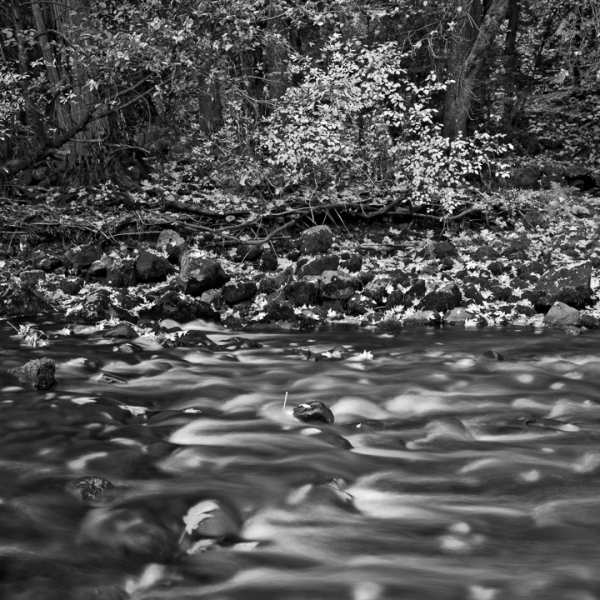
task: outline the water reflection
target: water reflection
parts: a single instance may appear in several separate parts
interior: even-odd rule
[[[116,343],[87,327],[75,326],[73,336],[58,335],[63,325],[44,324],[53,343],[43,348],[25,347],[9,326],[0,325],[3,368],[0,377],[0,597],[18,600],[40,599],[291,599],[380,600],[396,598],[478,600],[599,598],[600,468],[599,333],[568,337],[557,331],[509,330],[410,330],[397,336],[351,331],[247,335],[253,343],[230,342],[231,332],[198,322],[187,326],[203,330],[212,345],[164,349],[155,339],[135,339],[142,351],[131,355],[114,352]],[[47,392],[28,390],[5,372],[41,355],[56,360],[58,385]],[[295,406],[314,401],[324,402],[335,414],[335,423],[301,423],[290,414]],[[73,482],[83,476],[95,476],[116,486],[90,498],[83,497]]]

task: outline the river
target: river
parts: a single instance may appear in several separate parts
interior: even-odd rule
[[[63,323],[39,322],[51,341],[46,347],[31,347],[5,322],[0,323],[0,598],[11,600],[197,600],[538,600],[591,600],[600,597],[600,333],[589,331],[575,338],[557,330],[417,328],[392,335],[343,328],[315,333],[235,333],[198,321],[183,327],[201,331],[195,346],[167,348],[148,336],[132,340],[140,350],[130,354],[115,351],[120,344],[92,326],[74,325],[70,336]],[[43,355],[55,360],[57,385],[45,392],[30,389],[5,372]],[[331,409],[335,422],[303,422],[293,417],[292,409],[318,400]]]

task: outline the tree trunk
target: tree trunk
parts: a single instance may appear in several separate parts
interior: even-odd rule
[[[502,22],[506,16],[509,0],[492,0],[489,8],[479,27],[477,27],[475,18],[478,8],[479,0],[474,0],[469,7],[462,4],[462,16],[459,23],[457,34],[450,56],[449,74],[453,82],[449,84],[446,93],[444,111],[444,123],[443,132],[445,136],[453,138],[466,133],[468,119],[474,96],[474,92],[478,77],[484,64],[487,53],[491,47]]]
[[[519,0],[509,0],[508,19],[508,29],[505,42],[505,66],[503,119],[505,130],[511,130],[516,120],[517,98],[518,91],[516,83],[518,66],[517,39],[521,5]]]

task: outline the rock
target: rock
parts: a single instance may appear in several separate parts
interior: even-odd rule
[[[600,329],[600,320],[596,317],[592,315],[584,313],[580,315],[580,325],[588,329]]]
[[[182,255],[181,262],[180,273],[178,279],[179,288],[185,293],[194,296],[199,296],[207,290],[219,288],[230,280],[230,276],[226,274],[222,267],[216,260],[210,259],[200,258],[188,253]]]
[[[304,276],[315,276],[320,275],[325,271],[337,271],[340,261],[339,257],[337,255],[327,254],[321,254],[298,259],[296,275],[299,279]]]
[[[258,289],[259,293],[269,294],[278,290],[284,286],[290,278],[290,274],[283,272],[279,274],[274,276],[264,276],[259,282]]]
[[[243,244],[237,247],[234,259],[237,262],[241,262],[245,261],[252,262],[257,261],[261,256],[263,252],[262,248],[258,245]]]
[[[404,320],[404,325],[408,326],[411,325],[433,325],[440,322],[441,320],[440,314],[434,311],[418,311],[408,316]]]
[[[185,533],[196,537],[221,538],[238,535],[240,528],[240,519],[230,510],[217,501],[209,499],[203,500],[189,508],[188,513],[182,518],[185,525]]]
[[[464,325],[466,321],[472,320],[476,318],[475,314],[462,307],[455,307],[446,313],[443,318],[443,322],[449,324],[460,325]]]
[[[577,309],[581,309],[588,305],[592,304],[593,291],[591,285],[592,266],[590,262],[580,266],[569,268],[558,268],[552,269],[542,276],[534,289],[536,297],[534,304],[537,310],[543,311],[550,308],[554,303],[558,301]]]
[[[384,304],[384,297],[387,301],[389,295],[388,288],[392,288],[392,279],[385,277],[387,278],[377,279],[366,284],[363,291],[363,295],[374,300],[378,304]]]
[[[46,273],[42,270],[30,270],[28,271],[22,271],[19,276],[24,285],[30,286],[34,286],[40,281],[44,281],[46,278]]]
[[[503,356],[503,355],[496,351],[492,350],[487,350],[489,351],[484,351],[481,356],[483,360],[490,361],[496,361],[500,362],[505,360]]]
[[[133,556],[142,556],[153,561],[166,561],[172,558],[176,545],[176,536],[163,527],[147,509],[132,507],[123,508],[111,507],[103,507],[90,509],[81,523],[77,540],[78,544],[90,544],[94,547],[104,547],[128,557]]]
[[[114,351],[119,352],[125,354],[132,354],[137,353],[142,351],[143,349],[142,347],[136,344],[129,343],[123,343],[113,348]]]
[[[119,376],[110,373],[102,372],[97,379],[98,382],[110,385],[120,386],[124,386],[128,385],[127,380]]]
[[[55,312],[54,307],[50,304],[40,295],[30,287],[24,284],[13,283],[5,287],[0,286],[0,316],[10,317],[33,316],[40,314],[51,314]]]
[[[558,301],[553,305],[545,316],[544,320],[548,325],[567,326],[575,326],[579,324],[580,320],[580,311]]]
[[[30,383],[35,389],[42,390],[46,390],[53,386],[56,382],[55,375],[55,363],[51,358],[44,357],[44,358],[32,360],[20,367],[16,367],[8,370],[9,374],[13,375],[22,383]]]
[[[245,280],[243,281],[237,281],[228,283],[223,286],[221,290],[222,301],[229,305],[234,305],[254,297],[257,292],[257,286],[253,281]]]
[[[68,264],[75,273],[78,273],[90,266],[96,261],[101,259],[103,253],[101,247],[95,244],[90,244],[82,246],[77,246],[69,250],[66,254],[66,259]]]
[[[361,271],[363,264],[363,258],[360,254],[352,253],[343,253],[341,256],[342,261],[340,264],[341,267],[347,270],[352,273],[357,273]]]
[[[120,323],[112,328],[106,331],[103,335],[104,338],[125,339],[134,339],[138,337],[138,334],[129,323]]]
[[[321,289],[322,296],[326,299],[335,300],[347,300],[352,297],[355,292],[362,288],[362,283],[356,278],[339,271],[325,271],[321,277],[322,284]]]
[[[291,281],[285,288],[285,297],[291,302],[293,306],[312,306],[318,304],[321,298],[321,290],[318,280],[311,278],[305,278],[299,281]]]
[[[145,318],[166,319],[172,319],[179,322],[187,322],[198,318],[206,320],[220,321],[220,315],[207,303],[197,299],[183,297],[178,293],[174,291],[168,291],[161,296],[155,303],[153,307],[144,310],[140,312],[140,316]]]
[[[443,313],[459,306],[462,301],[462,295],[458,286],[454,283],[450,283],[434,291],[427,294],[423,299],[419,306],[419,310],[431,310]]]
[[[136,260],[131,259],[117,259],[107,268],[107,280],[108,284],[114,287],[126,288],[137,284]]]
[[[160,232],[156,245],[156,249],[166,253],[169,260],[174,262],[178,262],[181,256],[187,250],[187,245],[183,237],[175,231],[170,229],[167,229]]]
[[[292,305],[290,302],[279,300],[274,300],[267,303],[263,309],[265,315],[260,323],[289,322],[293,324],[297,323],[297,318]]]
[[[310,422],[321,421],[330,424],[334,422],[334,416],[331,410],[324,404],[318,401],[314,401],[309,403],[305,403],[298,406],[293,410],[293,416],[297,419],[304,422]]]
[[[326,253],[332,245],[333,241],[333,235],[329,227],[325,225],[321,225],[307,229],[301,234],[300,245],[300,252],[305,255],[309,254],[310,255]]]
[[[486,259],[496,259],[501,255],[494,247],[487,245],[478,248],[472,255],[472,259],[476,261],[482,261]]]
[[[277,256],[272,252],[267,250],[262,253],[260,260],[259,269],[263,271],[273,271],[277,269],[278,265],[278,261]]]
[[[445,240],[436,243],[433,247],[433,253],[435,257],[441,260],[446,258],[457,257],[458,253],[456,247],[450,242]]]
[[[487,266],[488,271],[492,274],[492,275],[497,276],[501,275],[504,271],[504,267],[503,266],[500,262],[496,261],[491,261]]]
[[[109,481],[100,477],[94,476],[83,476],[76,479],[69,481],[66,486],[67,491],[83,500],[96,500],[116,487]]]
[[[538,181],[542,173],[541,169],[538,165],[530,164],[519,169],[512,175],[512,183],[517,187],[528,189],[534,189],[538,188]]]
[[[173,273],[174,269],[170,262],[163,257],[150,252],[146,250],[142,250],[139,255],[135,263],[136,274],[140,282],[158,282],[166,280],[167,276]]]

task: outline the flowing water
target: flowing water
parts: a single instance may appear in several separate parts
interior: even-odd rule
[[[264,600],[431,600],[600,599],[600,332],[571,337],[559,331],[415,329],[394,336],[348,330],[307,333],[250,334],[231,342],[232,333],[198,321],[185,327],[202,330],[197,346],[168,348],[151,339],[134,339],[143,349],[131,355],[113,351],[119,343],[86,326],[74,326],[74,335],[63,335],[62,324],[39,324],[51,336],[50,346],[31,348],[5,322],[0,324],[0,597],[9,600],[165,599]],[[58,384],[49,391],[32,391],[5,371],[44,355],[56,361]],[[303,423],[292,416],[292,408],[314,401],[324,402],[335,414],[335,423]],[[85,495],[79,477],[96,476],[100,487]]]

